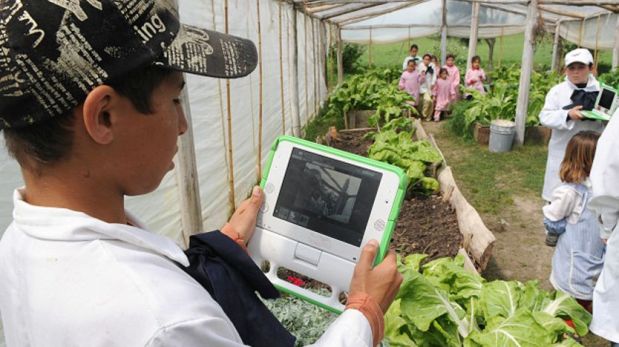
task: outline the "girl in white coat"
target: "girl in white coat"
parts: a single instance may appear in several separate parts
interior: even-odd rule
[[[599,83],[591,74],[593,59],[590,52],[585,49],[578,49],[568,52],[565,59],[567,77],[565,81],[553,87],[547,95],[544,106],[540,114],[541,124],[552,129],[552,133],[548,148],[548,155],[542,197],[547,201],[551,200],[553,191],[561,182],[559,176],[559,168],[564,155],[567,144],[573,135],[581,131],[590,130],[600,132],[605,128],[601,122],[584,120],[581,110],[593,108],[591,100],[595,101],[595,97],[599,91]]]

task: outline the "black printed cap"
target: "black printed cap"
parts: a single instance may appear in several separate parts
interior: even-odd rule
[[[93,88],[144,65],[151,64],[189,73],[219,78],[236,78],[246,76],[256,68],[257,54],[255,46],[251,41],[217,32],[180,24],[174,0],[0,0],[0,129],[24,127],[46,119],[64,114],[78,105]]]

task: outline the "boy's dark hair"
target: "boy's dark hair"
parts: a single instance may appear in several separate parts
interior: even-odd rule
[[[432,55],[428,53],[427,53],[423,55],[422,59],[425,59],[425,57],[429,57],[430,61],[432,59]]]
[[[477,61],[477,62],[481,62],[481,59],[479,55],[476,55],[471,58],[471,63],[473,63]]]
[[[452,54],[450,53],[446,55],[446,60],[451,58],[455,60],[455,56]]]
[[[417,44],[412,44],[409,49],[409,51],[413,49],[413,48],[418,50],[418,48]]]
[[[66,158],[73,145],[73,127],[75,120],[72,110],[63,115],[22,128],[8,128],[3,130],[7,149],[10,155],[18,161],[21,166],[39,171],[41,167],[53,164]],[[171,75],[174,71],[149,64],[131,71],[123,76],[104,83],[112,87],[121,95],[127,97],[138,111],[145,114],[152,113],[151,98],[153,92],[167,77]]]

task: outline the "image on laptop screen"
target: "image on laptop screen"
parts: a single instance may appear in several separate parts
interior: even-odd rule
[[[382,173],[336,160],[294,147],[284,178],[281,191],[276,204],[273,215],[278,218],[339,240],[357,246],[361,244],[369,217],[371,212],[382,177]]]
[[[604,111],[610,110],[614,101],[616,92],[613,89],[603,88],[601,92],[602,93],[598,104],[603,110]]]

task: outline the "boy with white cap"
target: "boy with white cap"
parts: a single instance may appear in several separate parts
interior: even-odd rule
[[[124,196],[145,194],[155,189],[172,166],[177,140],[188,128],[179,97],[184,84],[181,71],[219,78],[240,78],[252,72],[258,60],[254,44],[247,40],[180,24],[173,0],[90,0],[86,1],[24,0],[0,0],[0,122],[9,152],[20,164],[26,187],[14,191],[14,220],[0,240],[0,311],[8,346],[202,346],[229,347],[245,345],[230,319],[204,288],[177,265],[188,266],[187,256],[173,241],[151,232],[124,209]],[[383,316],[401,284],[393,252],[378,266],[371,268],[377,246],[372,242],[364,248],[351,284],[348,308],[332,325],[316,344],[327,346],[370,346],[376,344],[383,334]],[[263,199],[261,189],[255,188],[251,198],[242,203],[222,231],[213,233],[242,255],[255,226],[256,216]]]
[[[602,122],[588,120],[581,115],[581,110],[592,110],[599,90],[599,83],[591,73],[591,69],[593,65],[593,57],[587,49],[580,48],[568,52],[565,57],[566,77],[564,81],[550,89],[546,97],[545,103],[540,115],[541,124],[552,129],[552,133],[548,147],[548,156],[545,174],[542,196],[544,200],[548,201],[552,200],[552,192],[560,184],[559,171],[560,164],[563,158],[567,144],[573,135],[581,131],[590,130],[600,132],[605,128]]]

